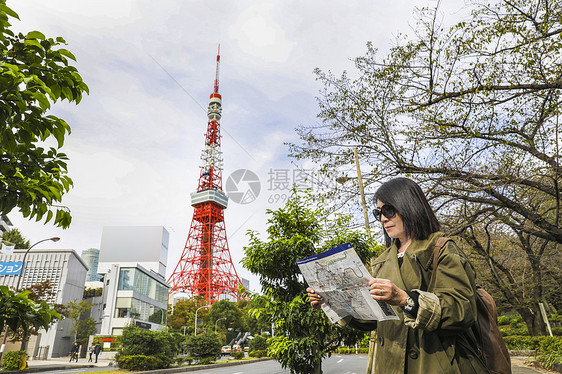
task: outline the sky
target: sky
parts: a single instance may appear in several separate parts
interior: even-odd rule
[[[77,59],[74,64],[91,91],[80,104],[56,103],[50,111],[68,122],[72,130],[62,149],[69,157],[69,175],[74,181],[74,188],[64,196],[63,204],[70,208],[73,218],[70,228],[63,230],[52,225],[24,218],[15,210],[7,216],[32,244],[48,237],[59,236],[61,241],[41,243],[40,248],[74,249],[78,254],[89,248],[99,248],[103,226],[163,226],[170,232],[167,277],[172,273],[184,249],[193,213],[189,195],[196,190],[207,122],[206,110],[213,87],[217,49],[221,44],[220,91],[223,103],[221,126],[224,163],[223,184],[231,198],[224,217],[232,260],[239,276],[250,280],[251,291],[260,291],[258,277],[242,267],[243,247],[248,244],[247,230],[257,230],[263,239],[268,217],[265,210],[280,208],[289,194],[288,185],[298,181],[299,169],[312,170],[313,163],[289,159],[286,142],[299,142],[295,127],[318,124],[316,99],[322,87],[312,71],[317,68],[340,75],[345,70],[354,72],[352,58],[365,55],[368,40],[382,52],[387,51],[398,33],[412,34],[413,8],[434,4],[434,1],[404,0],[385,1],[369,0],[324,1],[264,0],[218,1],[170,0],[153,1],[143,0],[8,0],[7,4],[18,13],[21,21],[12,19],[12,30],[26,32],[38,29],[48,37],[62,36]],[[259,183],[249,184],[242,176],[238,170],[249,170],[257,176]],[[258,198],[239,201],[240,192],[256,191],[260,188]],[[453,10],[463,5],[462,0],[454,0],[447,4]],[[455,12],[443,10],[446,17]]]

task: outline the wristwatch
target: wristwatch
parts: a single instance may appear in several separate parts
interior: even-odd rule
[[[406,300],[406,305],[403,307],[404,311],[409,312],[410,312],[414,309],[415,305],[415,303],[413,299],[409,296],[408,296]]]

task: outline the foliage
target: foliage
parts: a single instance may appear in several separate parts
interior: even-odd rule
[[[254,357],[258,358],[267,357],[267,350],[257,350],[249,352],[249,357]]]
[[[90,335],[96,332],[95,320],[91,317],[84,319],[83,317],[93,306],[89,300],[72,301],[65,305],[65,317],[70,319],[72,326],[72,332],[74,336],[74,341],[81,343],[85,342]]]
[[[266,337],[262,335],[258,335],[254,337],[254,338],[250,340],[249,347],[249,351],[262,350],[267,350],[268,347],[267,342],[267,337]]]
[[[374,253],[363,234],[347,230],[349,218],[338,215],[334,218],[328,218],[328,213],[321,202],[311,200],[312,196],[302,195],[294,190],[284,207],[274,211],[268,210],[269,215],[267,231],[268,235],[267,241],[261,240],[255,232],[249,231],[249,245],[244,248],[245,254],[242,262],[247,269],[259,276],[261,287],[266,291],[264,296],[254,296],[255,307],[254,314],[258,319],[275,323],[275,335],[269,341],[268,355],[280,362],[282,366],[296,373],[311,373],[321,371],[321,359],[328,355],[343,341],[349,341],[351,345],[364,334],[349,328],[340,329],[331,324],[322,311],[311,308],[306,295],[307,286],[296,264],[296,260],[322,252],[328,249],[350,241],[361,259],[366,262]]]
[[[245,352],[243,351],[235,351],[230,353],[231,357],[232,357],[237,360],[240,360],[244,358],[245,356]]]
[[[122,346],[118,353],[119,357],[123,355],[127,356],[136,355],[155,356],[160,358],[162,362],[166,362],[168,366],[171,362],[171,359],[177,350],[174,339],[166,331],[148,331],[132,325],[124,327],[121,339]]]
[[[221,300],[212,304],[211,308],[209,310],[206,319],[209,330],[214,331],[215,323],[218,328],[223,330],[231,328],[235,331],[247,331],[247,325],[244,320],[242,312],[238,307],[238,303],[232,302],[228,300]]]
[[[66,43],[62,37],[48,38],[40,31],[32,31],[26,34],[14,34],[10,29],[9,17],[19,19],[18,15],[5,4],[5,0],[0,0],[0,84],[2,91],[0,98],[0,148],[1,152],[0,173],[0,214],[5,215],[15,208],[19,209],[23,216],[47,222],[54,218],[54,223],[65,228],[69,226],[71,218],[68,208],[56,205],[62,201],[62,196],[72,187],[72,181],[67,175],[66,155],[58,151],[63,145],[66,134],[70,132],[70,126],[62,119],[48,113],[52,103],[64,100],[78,104],[88,89],[75,67],[69,65],[69,60],[76,61],[75,57],[69,50],[62,48]],[[44,148],[40,145],[47,141],[56,142],[56,147]]]
[[[189,354],[197,358],[209,358],[213,359],[221,355],[221,343],[219,339],[218,335],[212,332],[208,332],[194,336],[190,336],[187,340],[186,344],[187,350]]]
[[[5,353],[2,357],[2,366],[3,370],[8,371],[17,371],[27,369],[27,363],[26,361],[27,357],[27,353],[23,351],[11,351]],[[25,363],[25,365],[22,364]]]
[[[11,290],[6,286],[0,286],[0,332],[7,325],[12,331],[16,331],[21,328],[25,334],[31,328],[37,329],[43,328],[47,331],[53,318],[60,318],[60,315],[44,301],[38,303],[34,302],[28,298],[30,291],[25,291],[17,293]]]
[[[103,287],[94,288],[90,288],[88,287],[84,289],[83,299],[86,299],[95,297],[102,296],[103,291]]]
[[[400,174],[415,178],[426,190],[448,235],[456,235],[465,240],[487,289],[492,290],[497,303],[521,314],[532,334],[545,334],[538,307],[539,300],[548,299],[560,310],[562,301],[559,291],[562,271],[558,265],[562,259],[559,246],[562,242],[562,192],[559,143],[562,82],[559,77],[562,66],[562,7],[559,0],[515,0],[513,1],[473,2],[457,14],[463,19],[441,21],[439,8],[420,10],[413,37],[399,36],[394,47],[382,57],[369,42],[366,55],[355,59],[356,78],[317,70],[317,76],[324,86],[319,98],[319,117],[322,123],[300,128],[301,144],[291,144],[291,154],[299,159],[312,160],[318,163],[321,171],[331,178],[349,169],[354,160],[352,148],[357,146],[368,190],[389,178]],[[357,195],[357,189],[343,185],[326,194],[342,203]]]
[[[156,356],[138,355],[120,355],[117,360],[117,364],[119,368],[126,369],[133,371],[139,371],[154,370],[159,369],[166,368],[170,366],[170,360],[165,357]]]
[[[15,249],[26,249],[30,247],[30,241],[25,239],[21,233],[17,228],[15,228],[4,232],[1,236],[2,240],[10,243],[15,244]]]
[[[541,341],[545,339],[545,336],[521,336],[514,335],[510,336],[502,337],[507,346],[508,350],[533,350],[531,351],[537,350],[540,346]]]
[[[180,300],[173,306],[173,312],[169,314],[168,321],[168,326],[177,331],[185,332],[186,335],[193,334],[194,326],[195,313],[198,308],[207,304],[206,300],[200,296],[196,296],[185,300]],[[198,319],[206,317],[207,309],[200,309],[198,315]]]
[[[202,365],[206,365],[211,364],[215,362],[215,357],[204,357],[199,360],[198,364]]]
[[[541,341],[540,346],[540,352],[537,358],[540,363],[545,367],[550,369],[555,365],[562,365],[562,337],[546,337]]]

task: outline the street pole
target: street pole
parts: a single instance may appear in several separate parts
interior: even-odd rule
[[[61,239],[58,237],[53,237],[51,238],[44,239],[37,242],[28,248],[25,253],[22,262],[22,268],[18,276],[15,290],[16,294],[19,290],[24,271],[25,271],[25,264],[26,258],[30,250],[37,245],[43,242],[48,241],[58,242]],[[6,325],[4,329],[2,341],[0,348],[0,360],[2,359],[4,348],[5,350],[5,344],[7,339],[8,329],[8,325]]]
[[[196,337],[197,333],[197,314],[200,309],[207,308],[211,307],[211,305],[205,305],[207,306],[203,306],[196,309],[195,316],[195,321],[194,334]]]
[[[222,317],[218,319],[217,319],[215,323],[215,334],[217,330],[217,325],[218,321],[226,319],[226,317]]]
[[[358,184],[360,193],[365,226],[369,239],[371,239],[370,224],[369,225],[368,213],[365,196],[364,191],[363,182],[361,172],[358,155],[357,148],[353,146],[353,152],[354,152],[356,168],[357,172]]]
[[[358,183],[360,192],[365,226],[369,240],[371,242],[371,236],[370,227],[366,202],[363,185],[362,176],[360,168],[358,153],[356,147],[353,148],[358,179]],[[367,371],[370,373],[374,364],[374,357],[376,353],[376,347],[375,342],[377,337],[376,330],[372,330],[369,342],[369,349]],[[370,261],[371,273],[373,270],[373,258],[371,258]]]

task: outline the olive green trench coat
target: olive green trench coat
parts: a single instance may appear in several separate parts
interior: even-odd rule
[[[418,313],[415,319],[404,313],[400,308],[394,307],[401,320],[373,322],[355,320],[341,321],[359,329],[370,330],[376,327],[377,335],[375,350],[369,353],[375,355],[373,369],[370,374],[436,374],[440,373],[455,374],[489,373],[474,349],[474,337],[470,331],[470,327],[475,321],[476,316],[475,285],[475,272],[465,255],[451,239],[441,249],[439,256],[435,284],[432,283],[432,261],[436,242],[441,233],[434,233],[426,240],[414,240],[407,249],[401,267],[398,262],[396,245],[392,246],[372,262],[373,276],[392,280],[400,289],[417,291],[420,295]]]

